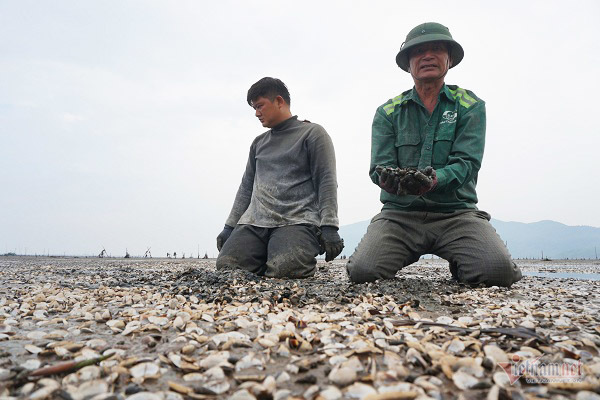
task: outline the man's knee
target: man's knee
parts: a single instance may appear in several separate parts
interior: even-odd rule
[[[230,247],[226,248],[224,246],[222,250],[219,254],[216,261],[216,270],[233,269],[239,269],[259,274],[264,270],[264,262],[245,251],[236,247]]]
[[[399,252],[404,254],[401,250],[400,243],[396,243],[390,242],[389,237],[394,235],[391,225],[387,220],[383,219],[375,221],[375,217],[369,226],[367,231],[352,255],[349,258],[346,268],[349,277],[352,282],[357,283],[371,282],[380,279],[389,279],[395,277],[396,273],[403,265],[404,257],[398,255]],[[381,242],[390,243],[382,248]]]
[[[459,281],[470,284],[483,284],[487,286],[492,286],[509,287],[514,283],[518,281],[522,278],[522,274],[518,266],[514,263],[510,257],[497,258],[489,259],[479,263],[476,266],[468,268],[459,268],[458,273]]]
[[[310,225],[294,225],[284,227],[276,228],[270,238],[268,249],[268,257],[266,263],[266,267],[265,276],[276,278],[290,278],[295,279],[312,277],[315,273],[316,269],[316,256],[318,255],[320,248],[317,236],[317,227]]]
[[[248,225],[238,225],[224,244],[220,251],[216,261],[216,267],[218,270],[225,269],[242,269],[250,272],[259,273],[264,266],[266,259],[266,246],[261,238],[266,235],[265,228],[258,228]]]
[[[316,268],[316,259],[314,254],[312,254],[301,248],[295,248],[282,253],[278,253],[270,256],[267,262],[266,276],[274,278],[284,278],[299,279],[311,277],[315,274]]]
[[[232,268],[240,268],[240,263],[236,256],[227,255],[219,254],[216,261],[216,269],[218,270]]]
[[[362,283],[375,281],[378,278],[372,273],[372,269],[367,266],[363,263],[357,262],[351,257],[347,263],[346,268],[350,281],[354,283]]]
[[[346,265],[346,268],[350,281],[354,283],[362,283],[374,281],[382,277],[375,274],[376,268],[373,259],[365,256],[364,246],[359,246],[350,257]]]
[[[522,278],[522,274],[518,266],[509,258],[500,261],[494,266],[496,267],[491,269],[486,284],[489,286],[495,286],[510,287],[514,283],[518,281]]]

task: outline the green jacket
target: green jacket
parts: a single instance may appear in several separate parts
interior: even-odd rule
[[[422,196],[405,195],[397,196],[381,191],[380,199],[384,205],[383,209],[394,209],[445,212],[469,208],[476,209],[477,197],[475,189],[484,151],[486,118],[485,113],[485,102],[477,97],[472,92],[453,85],[443,85],[438,98],[438,102],[432,114],[427,111],[414,88],[388,101],[377,109],[372,126],[372,141],[370,175],[373,182],[378,185],[379,177],[375,169],[377,165],[402,168],[415,167],[422,169],[430,165],[436,170],[438,182],[434,190]]]

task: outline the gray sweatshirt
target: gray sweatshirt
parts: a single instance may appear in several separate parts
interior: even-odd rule
[[[248,162],[230,214],[226,221],[227,225],[245,224],[269,228],[300,224],[325,225],[338,227],[336,166],[334,148],[331,140],[324,128],[317,124],[299,121],[295,115],[257,137],[251,145]]]

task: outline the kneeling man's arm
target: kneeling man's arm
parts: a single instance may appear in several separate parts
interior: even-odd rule
[[[479,100],[476,104],[463,114],[457,124],[455,140],[445,166],[436,170],[438,183],[435,191],[449,192],[453,192],[474,179],[477,175],[481,166],[485,144],[486,122],[486,116],[485,103]]]
[[[372,124],[371,147],[371,159],[369,173],[371,180],[377,185],[381,187],[380,176],[380,172],[376,170],[376,166],[395,168],[399,167],[398,162],[397,153],[395,144],[396,140],[396,136],[391,119],[385,112],[381,106],[376,111]]]
[[[319,209],[321,226],[328,226],[339,227],[338,213],[337,192],[336,163],[334,147],[330,137],[322,127],[317,126],[318,132],[308,141],[311,173],[312,178],[319,202]]]
[[[253,189],[256,162],[255,157],[255,143],[253,143],[251,147],[245,171],[243,175],[241,183],[238,190],[230,213],[225,224],[231,227],[235,227],[241,217],[247,209],[251,200]]]
[[[309,151],[311,174],[315,188],[319,201],[320,223],[320,234],[321,254],[326,253],[325,261],[330,261],[336,258],[342,251],[344,247],[344,243],[338,234],[339,222],[337,213],[338,209],[337,198],[337,181],[335,151],[330,137],[322,127],[318,126],[318,132],[309,143]]]

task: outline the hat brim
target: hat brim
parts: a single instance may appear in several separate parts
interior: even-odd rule
[[[451,68],[459,64],[462,60],[464,56],[464,51],[461,45],[457,42],[451,39],[449,39],[447,35],[439,34],[430,34],[418,37],[406,43],[399,52],[396,57],[396,63],[404,71],[408,72],[409,66],[409,51],[416,46],[426,43],[433,42],[443,42],[449,44],[449,53],[452,63]]]

